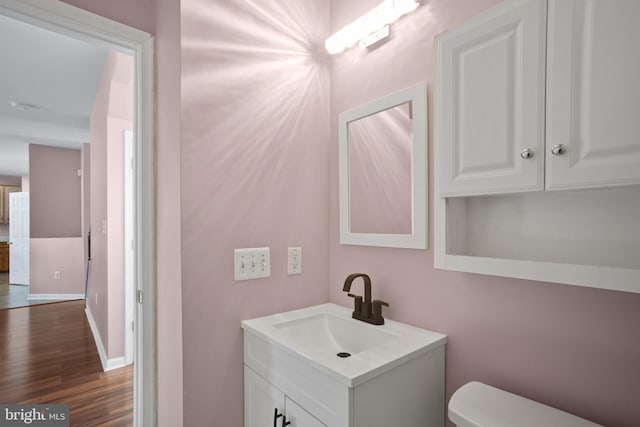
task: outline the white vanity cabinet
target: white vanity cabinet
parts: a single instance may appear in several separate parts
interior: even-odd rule
[[[636,47],[640,37],[640,0],[508,0],[437,37],[435,120],[435,268],[571,284],[640,293],[640,154],[640,50]]]
[[[270,427],[274,426],[281,427],[327,427],[321,422],[306,411],[289,398],[283,393],[257,374],[245,365],[244,370],[245,404],[244,409],[245,427]]]
[[[386,319],[384,325],[373,325],[351,318],[352,309],[329,303],[243,321],[244,349],[244,427],[284,427],[285,417],[289,427],[444,427],[445,421],[444,369],[446,336]]]

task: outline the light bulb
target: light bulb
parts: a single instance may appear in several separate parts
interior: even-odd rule
[[[390,24],[396,21],[400,16],[394,7],[394,0],[386,0],[380,4],[377,8],[380,15],[385,24]]]
[[[325,47],[329,54],[333,55],[342,52],[346,47],[340,38],[339,33],[335,33],[335,34],[328,38],[325,42]]]
[[[330,54],[334,54],[339,53],[360,41],[367,47],[371,44],[388,36],[389,30],[387,26],[396,20],[401,16],[412,11],[418,7],[421,2],[413,0],[385,0],[379,5],[334,34],[325,41],[325,47]]]
[[[367,35],[376,32],[386,24],[384,20],[379,11],[379,6],[370,11],[361,18],[366,34]]]

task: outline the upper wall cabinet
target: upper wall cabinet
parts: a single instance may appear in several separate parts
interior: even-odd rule
[[[458,195],[535,190],[543,189],[544,107],[544,84],[546,9],[544,1],[528,1],[510,2],[509,7],[496,8],[456,30],[438,38],[438,101],[436,116],[440,152],[438,160],[442,165],[439,176],[441,193],[445,195]]]
[[[507,0],[436,38],[435,158],[435,226],[434,251],[436,268],[546,281],[640,293],[640,130],[640,24],[640,0]]]
[[[638,81],[640,74],[640,50],[637,45],[640,38],[640,0],[554,0],[549,2],[547,78],[547,113],[546,188],[551,189],[598,187],[640,183],[640,85]]]
[[[543,0],[510,0],[438,38],[438,102],[436,110],[440,168],[438,175],[441,195],[452,196],[576,188],[591,188],[640,183],[640,140],[637,123],[640,113],[640,85],[633,84],[640,72],[640,52],[635,45],[640,38],[640,27],[636,22],[640,14],[640,1],[633,0],[550,0],[547,20],[547,2]]]

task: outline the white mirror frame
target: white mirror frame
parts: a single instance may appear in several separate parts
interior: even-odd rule
[[[428,240],[427,193],[428,189],[427,176],[427,122],[426,89],[425,83],[420,83],[339,114],[339,195],[340,217],[340,244],[353,245],[403,248],[426,249]],[[350,228],[348,123],[411,101],[413,114],[412,123],[412,180],[412,234],[351,233]]]

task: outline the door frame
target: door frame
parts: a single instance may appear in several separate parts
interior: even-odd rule
[[[124,256],[124,301],[125,313],[124,332],[125,366],[134,363],[135,333],[135,288],[134,265],[135,251],[134,246],[135,238],[133,234],[135,217],[133,209],[134,201],[133,174],[134,170],[133,163],[133,132],[129,130],[125,130],[123,134],[124,170],[123,177],[124,189],[123,193],[124,203],[124,246],[123,250]]]
[[[135,255],[134,259],[135,281],[138,302],[135,306],[136,330],[134,377],[134,426],[141,427],[157,425],[156,378],[156,368],[155,353],[156,349],[155,286],[155,236],[154,155],[153,142],[154,138],[153,57],[153,37],[148,33],[75,7],[57,0],[0,0],[0,14],[46,29],[121,52],[132,55],[135,62],[134,81],[135,87],[134,102],[134,177]]]

